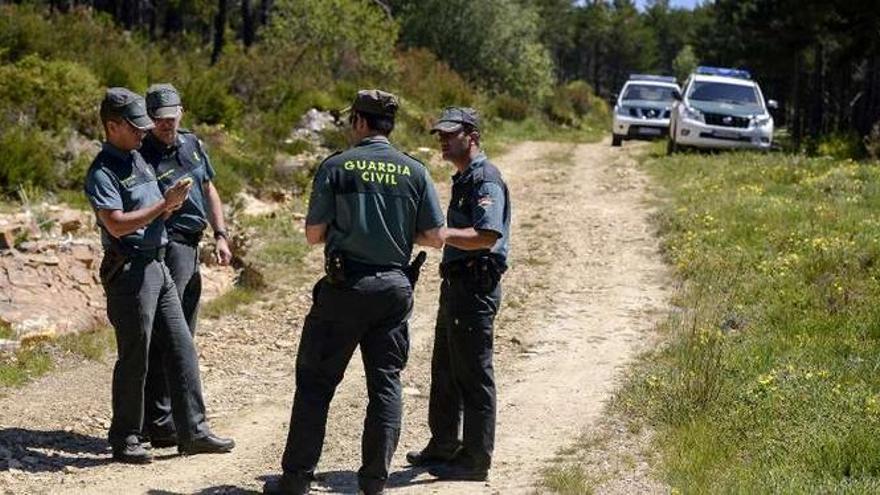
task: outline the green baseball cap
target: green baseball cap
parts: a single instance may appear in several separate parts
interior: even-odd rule
[[[394,117],[399,107],[399,99],[393,94],[377,89],[359,90],[352,104],[347,110],[352,111],[356,111],[370,114],[390,117]]]
[[[119,118],[127,121],[135,127],[141,130],[148,130],[154,127],[154,123],[147,114],[144,98],[128,89],[123,87],[112,87],[107,89],[103,101],[102,99],[100,110],[102,118]]]
[[[442,112],[440,117],[430,131],[432,134],[437,132],[452,133],[460,131],[464,125],[468,125],[479,131],[480,129],[480,119],[476,110],[468,107],[447,107]]]
[[[151,117],[159,119],[168,118],[174,118],[180,115],[182,104],[179,93],[173,85],[168,83],[152,84],[148,89],[145,96],[147,109]]]

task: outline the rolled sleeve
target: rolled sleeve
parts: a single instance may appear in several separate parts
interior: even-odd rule
[[[418,209],[416,230],[419,232],[425,231],[440,227],[444,225],[444,217],[434,185],[430,180],[427,180],[423,196]]]
[[[335,218],[335,200],[330,181],[330,176],[326,166],[322,165],[319,169],[315,176],[311,193],[306,221],[308,225],[328,224]]]
[[[496,232],[501,238],[504,234],[504,218],[505,198],[503,190],[500,185],[490,182],[485,182],[480,187],[475,190],[474,199],[474,205],[472,211],[472,224],[475,229]]]
[[[104,169],[98,168],[92,171],[87,178],[85,186],[85,192],[92,206],[96,210],[123,210],[123,202],[118,183]]]

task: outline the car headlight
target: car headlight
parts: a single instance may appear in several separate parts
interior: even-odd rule
[[[762,116],[755,116],[753,119],[754,125],[757,127],[762,127],[766,126],[772,122],[772,117],[768,115]]]
[[[698,110],[685,105],[683,105],[682,108],[684,117],[691,120],[695,120],[701,122],[705,122],[703,114]]]

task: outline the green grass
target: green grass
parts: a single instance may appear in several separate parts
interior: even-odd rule
[[[590,119],[578,128],[561,126],[551,123],[544,118],[530,117],[520,121],[498,120],[489,125],[484,133],[483,148],[492,156],[496,156],[502,153],[512,144],[526,140],[580,143],[599,142],[607,133],[611,123],[601,119]]]
[[[200,316],[211,318],[216,318],[232,312],[239,308],[257,300],[259,295],[259,290],[246,287],[236,286],[203,305],[200,311]]]
[[[582,467],[577,464],[562,464],[549,467],[542,471],[541,487],[563,495],[592,495],[595,491],[593,487],[599,484],[596,480],[591,478]]]
[[[0,388],[21,386],[55,369],[58,361],[66,357],[72,357],[77,360],[85,359],[97,361],[102,359],[115,348],[115,340],[112,330],[108,327],[101,326],[81,333],[65,335],[49,340],[41,340],[24,344],[15,352],[0,354]],[[12,333],[6,334],[11,337]]]
[[[673,488],[684,493],[724,493],[811,492],[876,493],[880,487],[880,284],[880,171],[878,164],[780,154],[724,153],[716,155],[690,154],[662,157],[656,152],[643,163],[664,195],[656,218],[664,255],[684,284],[673,303],[681,307],[662,326],[664,344],[642,358],[613,404],[613,409],[655,429],[661,458],[660,473]]]

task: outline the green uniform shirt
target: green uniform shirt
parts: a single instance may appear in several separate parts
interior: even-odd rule
[[[342,252],[348,260],[371,265],[403,267],[410,261],[415,233],[443,226],[443,215],[434,186],[423,164],[393,147],[385,137],[375,136],[364,140],[348,150],[331,156],[322,163],[315,177],[306,221],[308,225],[328,224],[326,252]]]

